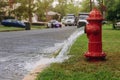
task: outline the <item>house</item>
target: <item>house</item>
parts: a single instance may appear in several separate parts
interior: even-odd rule
[[[45,14],[48,22],[50,20],[52,19],[56,19],[59,20],[61,16],[58,12],[50,11],[49,11]]]
[[[6,13],[5,15],[8,16],[6,15],[13,16],[16,18],[18,18],[12,13],[11,12],[11,11],[17,8],[22,4],[18,3],[14,3],[14,0],[5,0],[9,2],[8,3],[9,5],[5,8],[4,9]],[[60,20],[61,15],[57,12],[51,11],[47,11],[49,12],[45,13],[47,21],[51,20],[52,19]],[[35,13],[32,13],[32,22],[40,22],[38,20],[39,16]],[[26,20],[28,21],[28,17]]]

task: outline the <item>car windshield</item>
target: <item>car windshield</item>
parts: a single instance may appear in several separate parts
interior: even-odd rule
[[[51,20],[50,23],[55,23],[59,21],[53,20]]]
[[[79,18],[80,19],[84,20],[87,19],[88,15],[80,15]]]
[[[12,19],[8,19],[5,21],[12,22],[16,22],[18,20]]]
[[[74,19],[74,17],[72,16],[68,16],[70,17],[66,17],[66,19]]]
[[[66,19],[65,15],[63,18],[64,19]]]

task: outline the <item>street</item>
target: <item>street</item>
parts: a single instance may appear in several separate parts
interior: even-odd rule
[[[40,60],[41,57],[47,57],[55,51],[59,49],[60,49],[61,45],[60,44],[64,42],[77,28],[77,27],[72,26],[70,27],[58,28],[57,30],[56,28],[50,29],[36,30],[26,31],[8,32],[0,32],[0,80],[20,80],[31,70],[29,69],[33,69],[35,65],[30,65],[27,70],[25,66],[25,65],[32,62],[32,63],[34,62],[35,63]]]

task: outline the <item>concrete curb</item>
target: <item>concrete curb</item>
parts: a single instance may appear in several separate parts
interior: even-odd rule
[[[42,69],[43,70],[49,65],[40,65],[33,70],[21,80],[35,80],[37,76],[41,71],[42,73]]]

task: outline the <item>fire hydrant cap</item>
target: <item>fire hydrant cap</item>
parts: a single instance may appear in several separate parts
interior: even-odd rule
[[[101,12],[95,8],[90,12],[88,19],[87,17],[87,20],[103,20],[103,18]]]

